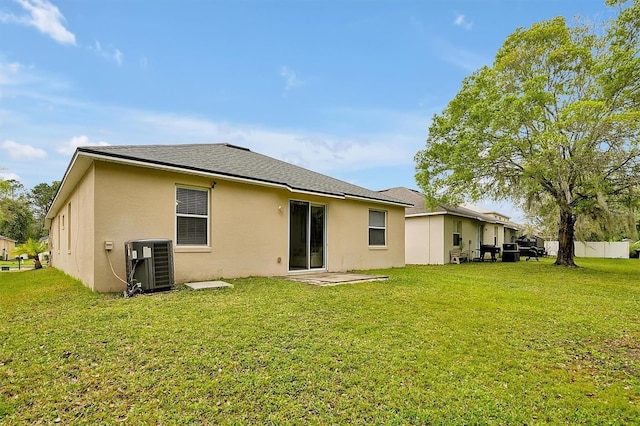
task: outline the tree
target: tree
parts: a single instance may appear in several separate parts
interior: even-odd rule
[[[0,200],[2,200],[8,192],[9,190],[9,186],[8,181],[5,180],[0,177]],[[2,209],[0,209],[0,222],[1,224],[3,220],[3,216]]]
[[[616,20],[604,23],[601,27],[585,24],[569,27],[562,17],[535,24],[528,29],[519,29],[509,36],[498,52],[492,66],[481,68],[463,81],[461,90],[442,112],[433,118],[425,148],[416,155],[416,179],[431,203],[457,204],[467,198],[475,201],[487,197],[499,200],[510,200],[531,213],[531,206],[542,206],[548,213],[557,210],[559,248],[556,265],[574,266],[574,246],[576,223],[579,218],[605,218],[614,215],[631,215],[638,208],[640,177],[640,62],[638,37],[640,26],[640,0],[633,0],[629,6],[621,10]]]
[[[4,190],[7,196],[12,199],[16,199],[21,198],[24,194],[25,190],[24,186],[21,182],[14,179],[10,179],[6,181]]]
[[[44,242],[40,242],[29,238],[26,242],[12,250],[11,254],[15,256],[20,256],[25,254],[34,259],[34,263],[35,269],[43,268],[40,261],[39,262],[38,255],[44,252],[47,250],[47,244]]]
[[[18,241],[24,241],[33,236],[33,225],[34,221],[32,212],[28,200],[24,197],[17,199],[5,198],[0,201],[0,210],[4,219],[0,223],[0,234],[1,234]]]
[[[582,241],[620,241],[626,238],[636,241],[638,237],[638,222],[640,211],[636,211],[635,217],[630,211],[610,211],[606,214],[595,215],[581,215],[577,217],[575,227],[575,239]],[[556,239],[559,227],[559,209],[557,204],[545,205],[536,204],[529,206],[526,219],[538,235],[546,239]]]
[[[46,215],[52,204],[60,184],[60,181],[55,181],[51,184],[41,183],[33,187],[31,191],[28,194],[35,220],[38,225],[38,229],[37,236],[39,237],[43,236],[43,228]]]

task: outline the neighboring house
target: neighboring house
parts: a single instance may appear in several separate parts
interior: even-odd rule
[[[47,217],[50,239],[51,265],[79,279],[96,292],[119,292],[126,286],[114,276],[125,277],[124,242],[137,239],[168,239],[173,240],[175,283],[250,276],[278,276],[307,271],[344,271],[356,269],[399,267],[404,266],[404,210],[407,204],[388,196],[229,144],[194,144],[184,145],[79,147],[71,160]],[[106,251],[107,242],[112,243],[113,249]]]
[[[504,232],[503,243],[515,243],[517,238],[521,236],[523,229],[522,225],[510,221],[510,217],[498,212],[466,203],[464,203],[460,207],[470,210],[481,213],[482,215],[491,217],[496,220],[503,226]]]
[[[15,249],[16,241],[7,237],[0,235],[0,252],[1,260],[7,260],[10,258],[14,258],[11,256],[11,252]]]
[[[50,254],[48,250],[46,251],[38,254],[38,257],[41,262],[46,261],[48,260],[49,254]],[[44,243],[48,248],[49,242],[49,235],[48,235],[41,237],[39,240],[40,243]]]
[[[481,245],[494,245],[501,248],[504,242],[515,242],[518,226],[510,221],[508,217],[494,212],[481,212],[472,206],[462,207],[440,206],[433,210],[426,207],[424,194],[408,188],[400,187],[381,191],[379,193],[407,202],[413,206],[406,208],[405,219],[405,260],[407,264],[440,264],[451,263],[450,255],[452,251],[462,251],[470,259],[479,257],[479,250]]]

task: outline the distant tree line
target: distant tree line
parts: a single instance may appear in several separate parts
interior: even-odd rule
[[[5,180],[0,183],[0,235],[13,239],[19,243],[23,243],[30,239],[38,240],[48,234],[48,230],[44,228],[45,218],[60,185],[60,181],[55,181],[50,184],[42,183],[36,185],[30,190],[26,190],[23,184],[16,180]]]

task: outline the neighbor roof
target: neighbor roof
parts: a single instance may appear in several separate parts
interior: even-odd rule
[[[420,193],[419,191],[404,187],[398,187],[380,191],[379,192],[412,204],[412,206],[405,209],[405,216],[435,215],[442,214],[446,214],[479,220],[484,222],[505,224],[505,222],[497,219],[492,216],[470,209],[460,206],[452,206],[440,205],[433,209],[427,208],[424,194]]]
[[[378,192],[370,190],[279,160],[254,152],[248,149],[228,144],[183,144],[179,145],[142,145],[78,147],[63,179],[57,198],[68,188],[62,189],[79,177],[81,172],[95,160],[107,161],[209,176],[287,188],[293,192],[298,192],[342,198],[356,198],[388,204],[407,206],[406,202]]]

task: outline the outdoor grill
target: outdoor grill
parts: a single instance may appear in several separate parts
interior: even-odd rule
[[[520,260],[520,252],[516,243],[504,243],[502,250],[502,262],[516,262]]]
[[[546,256],[546,250],[543,245],[544,243],[542,239],[536,238],[531,238],[521,237],[516,240],[519,250],[521,258],[526,256],[528,261],[531,258],[539,259],[537,258]]]
[[[490,254],[490,259],[486,259],[494,262],[498,259],[496,259],[496,255],[500,253],[500,248],[494,245],[481,245],[480,248],[480,257],[481,261],[485,261],[485,254]]]

